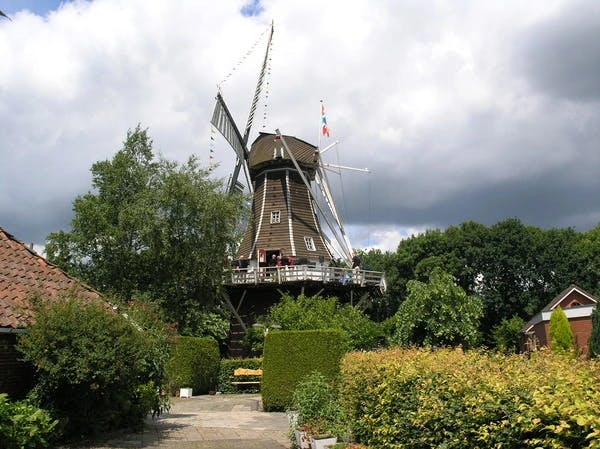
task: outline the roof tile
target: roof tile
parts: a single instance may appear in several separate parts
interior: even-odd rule
[[[33,321],[33,312],[30,299],[37,296],[46,301],[58,300],[71,292],[85,300],[93,301],[101,298],[99,293],[71,276],[56,266],[48,262],[34,251],[5,231],[0,226],[0,327],[17,328],[25,327]]]

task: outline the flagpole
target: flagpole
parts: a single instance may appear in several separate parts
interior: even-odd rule
[[[323,100],[320,100],[320,104],[319,115],[320,119],[319,119],[318,138],[318,148],[320,151],[321,146],[322,126],[322,110]]]

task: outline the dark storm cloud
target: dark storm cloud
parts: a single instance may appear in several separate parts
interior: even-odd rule
[[[515,39],[517,65],[524,73],[533,86],[550,95],[555,95],[576,101],[600,101],[600,28],[600,2],[594,1],[567,3],[559,14],[535,26]]]
[[[527,224],[548,228],[559,227],[574,227],[581,232],[599,224],[600,218],[600,208],[597,201],[600,196],[600,180],[578,180],[576,173],[558,170],[535,178],[521,178],[471,189],[462,190],[443,197],[421,208],[412,201],[404,201],[406,191],[403,192],[402,184],[389,179],[384,179],[374,182],[369,188],[347,189],[354,200],[347,202],[347,214],[355,224],[379,223],[384,224],[395,223],[407,227],[418,227],[424,224],[443,228],[471,220],[489,225],[510,217],[517,217]]]
[[[344,195],[343,205],[347,222],[355,224],[375,223],[420,228],[427,226],[445,227],[470,220],[491,224],[509,217],[517,217],[527,224],[543,227],[574,227],[582,232],[600,223],[600,154],[597,149],[600,138],[600,109],[588,106],[565,111],[561,102],[545,101],[540,109],[525,118],[518,118],[492,110],[471,114],[460,129],[454,129],[447,123],[436,123],[415,148],[395,147],[396,157],[383,162],[376,152],[363,160],[374,172],[370,175],[344,175],[342,188],[338,179],[332,177],[337,192]]]
[[[34,200],[29,196],[24,195],[14,198],[12,204],[2,208],[2,214],[0,224],[6,231],[14,235],[17,239],[26,243],[34,243],[38,245],[43,245],[48,234],[61,229],[67,230],[69,227],[72,215],[71,204],[72,198],[65,197],[51,200],[43,199]]]

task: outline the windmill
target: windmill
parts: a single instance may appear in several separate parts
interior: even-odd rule
[[[330,168],[367,171],[324,163],[322,156],[330,147],[322,149],[294,136],[282,134],[278,129],[273,133],[261,132],[248,149],[248,141],[264,81],[274,29],[271,23],[266,51],[243,135],[233,118],[219,88],[211,123],[223,136],[235,153],[236,163],[228,184],[228,192],[233,195],[243,190],[243,184],[239,181],[240,173],[244,174],[248,189],[252,195],[251,217],[236,255],[236,268],[225,274],[222,295],[233,315],[230,339],[230,355],[241,355],[235,344],[236,336],[242,335],[257,316],[265,313],[286,291],[295,294],[324,294],[349,299],[350,303],[366,304],[371,295],[380,293],[386,288],[383,273],[351,270],[352,247],[334,200],[326,172]]]

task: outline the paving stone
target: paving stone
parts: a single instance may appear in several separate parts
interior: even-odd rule
[[[96,445],[85,446],[93,449],[141,447],[151,449],[289,449],[291,445],[288,438],[288,422],[285,413],[263,413],[259,395],[215,395],[213,396],[198,396],[186,399],[178,398],[174,399],[170,412],[156,419],[147,419],[143,431],[109,439]]]

